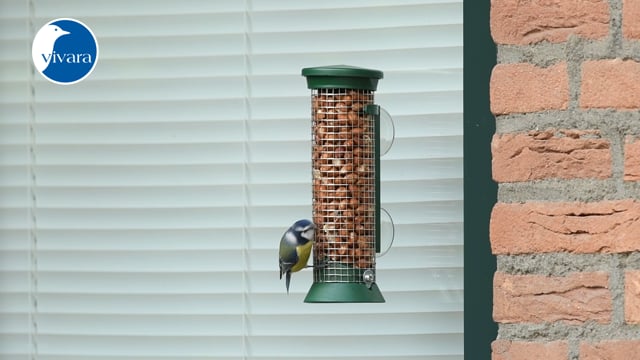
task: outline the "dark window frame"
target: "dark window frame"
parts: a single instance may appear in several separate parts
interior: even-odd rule
[[[490,0],[470,0],[464,2],[464,168],[464,305],[465,359],[491,359],[491,342],[497,337],[497,325],[492,319],[493,295],[493,276],[496,270],[496,260],[491,252],[489,238],[489,223],[491,210],[497,199],[497,186],[491,177],[491,139],[495,131],[495,119],[490,111],[489,94],[489,83],[491,71],[496,63],[496,47],[490,35]]]

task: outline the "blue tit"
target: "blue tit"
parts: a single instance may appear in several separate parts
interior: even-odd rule
[[[315,232],[315,225],[309,220],[303,219],[295,222],[283,235],[280,242],[279,253],[280,280],[285,273],[287,294],[289,291],[291,273],[299,271],[306,267],[312,249]]]

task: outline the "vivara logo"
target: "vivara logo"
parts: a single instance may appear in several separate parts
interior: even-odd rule
[[[35,68],[48,80],[57,84],[67,85],[76,83],[87,77],[94,69],[98,59],[98,43],[91,29],[78,20],[67,18],[60,18],[51,21],[43,26],[35,35],[32,47],[32,57]]]

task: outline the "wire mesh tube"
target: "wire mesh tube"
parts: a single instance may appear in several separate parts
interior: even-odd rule
[[[365,113],[365,108],[373,103],[373,92],[368,90],[336,89],[312,89],[312,130],[313,218],[317,227],[314,251],[314,281],[325,282],[355,282],[362,281],[361,272],[366,269],[375,270],[376,209],[375,204],[376,188],[375,135],[374,118]]]

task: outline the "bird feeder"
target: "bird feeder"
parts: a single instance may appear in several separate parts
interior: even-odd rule
[[[376,283],[376,255],[381,253],[383,240],[388,241],[393,239],[393,227],[389,215],[380,206],[380,156],[388,150],[393,139],[393,126],[390,118],[379,105],[374,104],[374,94],[378,82],[383,76],[382,71],[342,65],[302,69],[302,75],[306,77],[308,87],[311,91],[313,208],[313,220],[316,226],[313,261],[313,283],[304,301],[311,303],[342,302],[384,302],[385,300]],[[386,114],[384,125],[381,125],[381,113]],[[391,234],[383,237],[382,232],[388,232],[390,224]],[[380,223],[384,218],[386,227]]]

